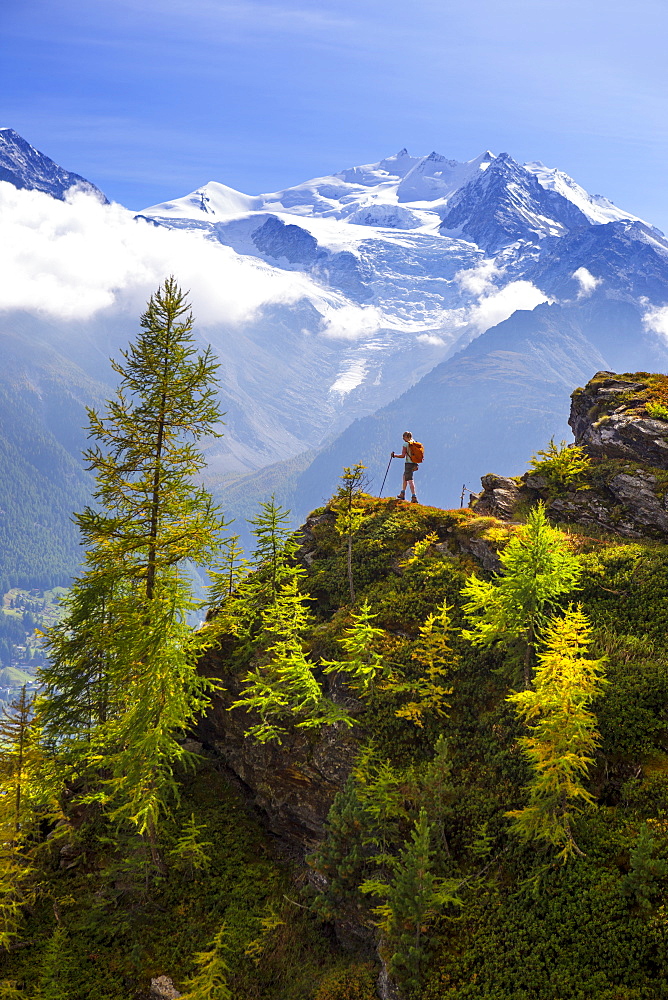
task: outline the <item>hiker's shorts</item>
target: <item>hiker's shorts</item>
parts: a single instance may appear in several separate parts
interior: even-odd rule
[[[405,463],[404,478],[408,481],[412,481],[414,473],[418,468],[418,463]]]

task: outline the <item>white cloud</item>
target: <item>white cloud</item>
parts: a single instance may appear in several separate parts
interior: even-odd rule
[[[420,308],[395,310],[392,305],[356,304],[335,290],[321,286],[301,273],[281,270],[255,258],[242,256],[200,233],[169,229],[138,219],[121,205],[103,205],[92,195],[73,190],[62,203],[41,192],[21,190],[0,181],[0,311],[22,310],[61,322],[86,321],[98,315],[140,315],[149,296],[170,273],[188,293],[199,328],[249,323],[264,306],[309,301],[322,316],[318,334],[329,339],[353,342],[372,341],[381,330],[399,331],[427,346],[445,347],[467,332],[477,334],[509,317],[516,309],[532,309],[547,297],[529,281],[514,281],[500,288],[496,284],[503,272],[488,260],[478,267],[459,272],[457,279],[466,304],[448,310],[437,296],[430,306],[422,302]]]
[[[445,346],[445,342],[443,338],[434,334],[419,334],[416,338],[418,342],[431,346]]]
[[[586,267],[582,266],[575,271],[572,276],[579,284],[580,288],[576,299],[580,300],[590,296],[597,286],[601,284],[603,279],[594,277]]]
[[[657,333],[668,339],[668,306],[650,307],[642,318],[645,328]]]
[[[458,271],[453,278],[463,293],[477,298],[477,302],[469,306],[451,312],[451,322],[455,321],[456,325],[468,325],[477,335],[506,319],[517,310],[531,310],[543,302],[550,301],[544,293],[529,281],[523,280],[512,281],[500,287],[499,283],[506,270],[488,258],[474,267]]]
[[[531,310],[541,303],[552,301],[539,289],[528,280],[516,280],[498,289],[491,280],[492,269],[486,267],[474,278],[472,274],[464,280],[471,281],[471,288],[484,289],[471,304],[453,309],[438,309],[415,322],[384,312],[376,306],[347,304],[339,306],[321,303],[317,306],[323,313],[323,334],[333,339],[356,340],[370,339],[381,330],[402,330],[414,336],[417,342],[431,346],[444,346],[466,332],[477,335],[508,318],[515,310]]]
[[[139,314],[148,297],[169,274],[174,274],[182,288],[190,290],[190,299],[198,323],[204,326],[222,322],[237,324],[248,320],[267,303],[293,303],[304,297],[322,298],[323,290],[303,276],[270,268],[258,261],[240,257],[235,252],[196,233],[171,230],[133,219],[133,214],[119,205],[102,205],[94,196],[73,190],[63,203],[37,191],[18,190],[6,182],[0,182],[0,310],[24,310],[60,320],[84,320],[113,307]]]
[[[488,293],[481,296],[476,304],[470,308],[467,319],[469,323],[479,334],[508,318],[517,310],[531,310],[541,303],[550,301],[548,297],[530,281],[524,280],[519,280],[511,282],[499,289],[495,288]]]
[[[474,295],[482,295],[490,292],[495,286],[496,280],[503,274],[503,270],[492,260],[484,260],[474,268],[460,270],[454,275],[454,279],[462,291]]]
[[[347,304],[334,308],[325,304],[323,320],[323,332],[325,336],[335,339],[348,340],[359,340],[371,337],[383,326],[396,326],[396,322],[388,321],[378,307],[370,305],[359,306],[352,304]]]

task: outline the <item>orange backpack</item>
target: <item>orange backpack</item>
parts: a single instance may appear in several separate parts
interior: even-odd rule
[[[413,440],[407,446],[407,451],[410,457],[411,462],[418,464],[422,463],[424,458],[424,448],[421,443]]]

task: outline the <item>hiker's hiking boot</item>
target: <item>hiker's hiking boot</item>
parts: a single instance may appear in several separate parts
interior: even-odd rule
[[[406,492],[402,491],[397,495],[397,499],[402,500],[402,501],[405,500],[405,493]]]
[[[416,495],[414,493],[411,498],[411,502],[413,503],[417,503],[419,502]]]

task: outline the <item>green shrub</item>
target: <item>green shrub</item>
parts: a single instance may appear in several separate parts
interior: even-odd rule
[[[667,406],[655,401],[649,401],[645,406],[647,413],[651,418],[666,421],[668,421],[668,406]]]
[[[532,471],[544,477],[552,488],[563,488],[575,484],[578,489],[583,489],[587,486],[579,481],[590,466],[590,460],[583,448],[577,445],[568,445],[563,439],[557,447],[552,437],[546,449],[540,450],[531,458],[530,463]]]

